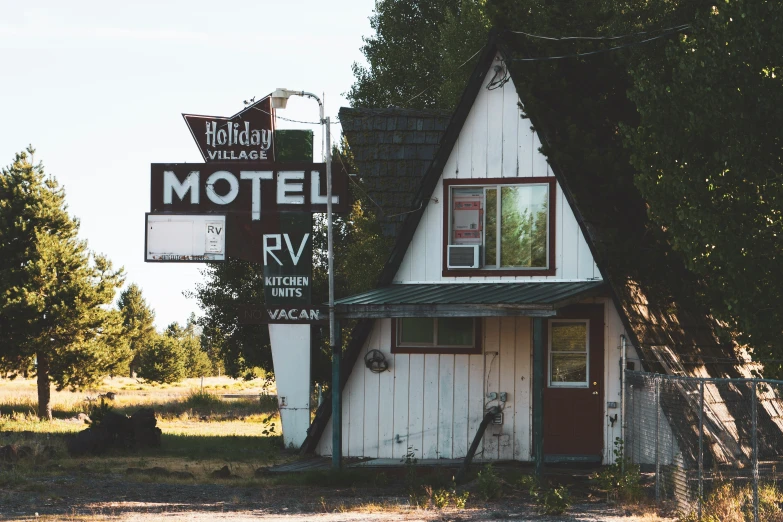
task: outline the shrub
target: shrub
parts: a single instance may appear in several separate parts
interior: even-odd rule
[[[259,402],[260,411],[266,413],[276,413],[279,409],[278,399],[276,395],[260,395]]]
[[[271,378],[267,371],[260,367],[253,367],[247,369],[242,376],[243,380],[247,381],[256,380],[254,379],[270,380]]]
[[[218,407],[224,404],[220,396],[205,391],[193,390],[186,397],[183,404],[188,408],[200,411]]]
[[[537,477],[532,475],[524,475],[519,478],[519,484],[524,490],[528,491],[532,497],[539,486],[539,482]]]
[[[150,343],[143,347],[139,355],[138,376],[148,381],[160,383],[172,383],[179,382],[187,376],[186,364],[186,354],[181,342],[171,337],[165,336],[156,336]]]

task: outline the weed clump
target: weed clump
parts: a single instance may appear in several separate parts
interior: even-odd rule
[[[623,439],[615,438],[613,453],[615,458],[613,464],[592,475],[591,478],[601,490],[606,492],[608,501],[635,502],[642,498],[641,475],[639,466],[632,463],[630,459],[624,456]]]
[[[276,395],[260,395],[259,400],[260,411],[264,413],[276,413],[279,409],[278,400]]]
[[[484,469],[478,473],[477,480],[477,487],[479,496],[486,501],[494,499],[499,497],[501,492],[501,480],[493,468],[492,464],[488,464]]]
[[[569,490],[565,485],[555,486],[541,483],[536,476],[526,475],[519,478],[519,485],[524,489],[528,491],[540,514],[547,515],[561,515],[571,507],[571,499]]]
[[[418,460],[415,456],[416,451],[413,447],[409,446],[406,453],[401,462],[405,464],[406,471],[405,478],[405,487],[411,507],[427,509],[432,506],[438,509],[442,509],[452,504],[459,509],[465,508],[470,493],[466,491],[458,494],[455,478],[452,476],[450,483],[446,482],[446,478],[442,476],[435,477],[434,484],[441,484],[440,488],[429,484],[423,484],[418,474],[417,466]]]
[[[738,486],[727,481],[716,486],[703,502],[701,520],[694,511],[687,514],[682,514],[677,518],[681,522],[750,522],[754,520],[753,513],[753,491],[751,485]],[[774,483],[761,483],[759,487],[759,520],[774,522],[783,522],[783,511],[780,506],[783,501],[783,494]]]
[[[204,391],[192,390],[186,397],[182,403],[185,407],[199,411],[215,408],[220,408],[223,404],[223,400],[219,395]]]
[[[560,515],[570,508],[571,504],[570,492],[566,486],[562,485],[557,487],[546,487],[538,488],[533,494],[534,501],[540,513],[546,515]]]

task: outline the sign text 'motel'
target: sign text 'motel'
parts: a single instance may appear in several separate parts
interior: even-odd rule
[[[326,212],[326,164],[288,162],[261,166],[257,163],[214,163],[200,164],[189,163],[177,164],[151,163],[151,212],[205,213],[248,212],[254,222],[260,220],[263,214],[273,214],[281,211]],[[333,190],[332,202],[335,213],[347,211],[347,182],[344,175],[333,176]]]

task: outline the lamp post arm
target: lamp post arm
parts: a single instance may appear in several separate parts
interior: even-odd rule
[[[304,97],[308,97],[316,100],[319,105],[320,123],[324,124],[324,106],[322,101],[316,94],[304,91],[299,91],[285,90],[290,95],[296,95]]]

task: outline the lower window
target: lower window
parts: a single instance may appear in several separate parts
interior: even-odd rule
[[[549,387],[588,387],[589,363],[588,320],[550,320],[549,325]]]
[[[480,353],[479,320],[472,318],[416,318],[405,318],[393,319],[392,336],[392,353]]]

